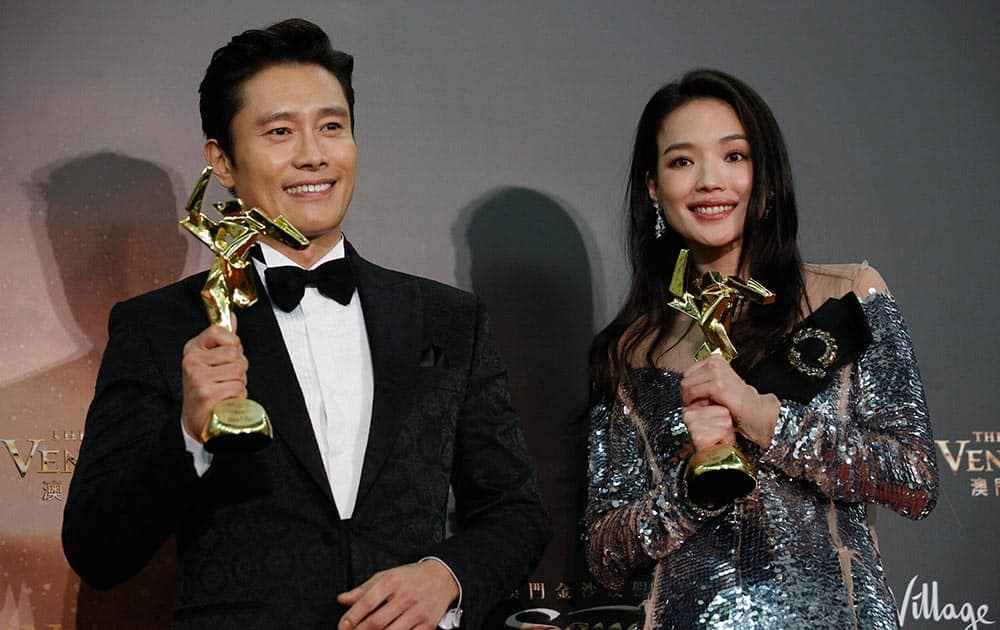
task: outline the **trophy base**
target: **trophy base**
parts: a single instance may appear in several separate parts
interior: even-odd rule
[[[685,472],[685,481],[688,499],[700,507],[711,510],[718,509],[751,493],[756,486],[756,479],[753,467],[741,452],[734,447],[720,444],[716,446],[696,452],[689,460]]]
[[[260,404],[250,399],[227,399],[215,406],[207,431],[208,437],[205,443],[206,450],[212,453],[247,453],[259,450],[270,444],[273,435],[271,425],[266,412]]]

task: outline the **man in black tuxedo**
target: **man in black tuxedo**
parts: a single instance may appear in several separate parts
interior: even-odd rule
[[[432,281],[380,268],[360,257],[339,231],[352,196],[356,159],[353,125],[352,57],[333,49],[321,29],[303,20],[288,20],[265,29],[244,32],[215,53],[201,86],[201,113],[206,136],[205,155],[221,184],[271,216],[282,214],[311,239],[302,252],[264,239],[252,263],[262,299],[236,316],[235,334],[208,324],[199,294],[205,273],[116,305],[110,316],[110,334],[65,510],[62,543],[72,567],[93,586],[113,586],[141,569],[170,533],[176,533],[183,583],[174,622],[180,627],[281,627],[394,628],[481,627],[487,609],[516,586],[537,563],[549,535],[549,523],[540,505],[532,469],[482,307],[474,296]],[[276,433],[272,445],[251,454],[209,454],[203,445],[212,408],[225,398],[250,396],[268,411]],[[456,535],[444,538],[449,486],[453,489],[459,525]],[[319,269],[336,287],[298,273],[299,269]]]

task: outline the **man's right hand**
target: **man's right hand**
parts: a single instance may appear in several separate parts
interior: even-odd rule
[[[223,400],[231,398],[244,398],[248,395],[246,390],[248,362],[244,355],[239,337],[235,334],[237,319],[233,316],[233,333],[220,326],[211,326],[187,342],[183,348],[182,371],[183,396],[182,419],[184,430],[193,438],[203,443],[208,438],[205,434],[214,407]]]

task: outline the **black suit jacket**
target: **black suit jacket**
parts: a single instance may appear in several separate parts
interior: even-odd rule
[[[276,434],[272,444],[255,454],[216,455],[208,472],[198,479],[180,431],[182,346],[208,325],[199,295],[205,273],[114,306],[110,319],[110,334],[65,510],[62,544],[71,565],[89,584],[112,587],[138,571],[171,533],[176,533],[183,581],[175,621],[180,627],[333,627],[342,612],[335,595],[364,581],[375,572],[432,555],[440,557],[454,570],[463,587],[464,628],[479,628],[489,606],[514,589],[536,564],[550,533],[537,493],[532,466],[506,390],[503,366],[491,340],[485,314],[474,296],[432,281],[380,268],[360,258],[348,243],[347,255],[355,271],[374,367],[374,396],[371,426],[355,510],[350,521],[342,521],[337,512],[299,386],[265,292],[255,306],[238,313],[238,330],[249,363],[248,393],[268,411]],[[449,483],[454,491],[460,531],[444,539]]]

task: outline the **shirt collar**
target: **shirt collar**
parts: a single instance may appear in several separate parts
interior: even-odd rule
[[[300,264],[287,257],[276,249],[261,241],[257,243],[259,244],[263,258],[263,268],[269,267],[292,266],[302,268]],[[344,234],[341,234],[341,238],[335,246],[312,266],[313,269],[326,262],[346,257]],[[255,264],[262,262],[255,260]]]

